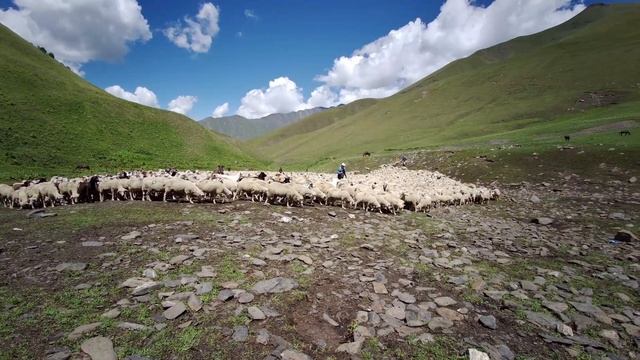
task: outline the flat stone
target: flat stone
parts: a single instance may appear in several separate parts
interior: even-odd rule
[[[86,334],[94,331],[99,327],[100,327],[102,323],[100,322],[94,322],[96,323],[91,323],[83,325],[77,327],[68,335],[68,339],[71,340],[76,340]]]
[[[452,321],[460,321],[464,320],[464,315],[460,313],[459,312],[448,308],[442,307],[436,309],[436,313],[440,316],[444,318],[448,319]]]
[[[438,297],[434,299],[434,301],[438,306],[443,307],[450,306],[455,304],[458,302],[453,299],[449,297]]]
[[[389,308],[388,308],[385,313],[387,315],[399,320],[403,320],[406,318],[406,314],[405,309],[404,309],[400,307],[394,306]]]
[[[405,317],[407,326],[412,327],[419,327],[428,324],[432,317],[432,315],[429,311],[422,309],[418,309],[417,311],[411,310],[405,310]]]
[[[281,359],[284,360],[311,360],[313,359],[309,356],[301,352],[295,350],[289,349],[284,351],[280,354]]]
[[[556,331],[561,334],[565,336],[569,336],[569,337],[573,336],[573,329],[569,326],[565,324],[561,323],[558,323],[556,326]]]
[[[238,302],[242,304],[250,303],[254,299],[254,295],[252,293],[248,292],[244,291],[246,292],[243,292],[238,295]]]
[[[98,336],[86,340],[82,343],[80,347],[83,352],[89,355],[92,360],[117,360],[117,356],[114,350],[112,341],[105,337]]]
[[[197,235],[191,234],[180,234],[175,236],[174,235],[174,240],[177,244],[178,243],[186,241],[190,241],[195,240],[201,238]]]
[[[142,236],[142,233],[139,231],[133,231],[129,233],[128,234],[121,237],[122,240],[127,240],[125,241],[133,240]]]
[[[114,308],[102,314],[101,317],[109,319],[113,319],[118,317],[121,313],[120,309]]]
[[[336,350],[336,352],[344,352],[352,355],[356,355],[360,353],[362,345],[364,341],[363,339],[360,340],[348,343],[344,343],[339,345]]]
[[[548,314],[529,311],[524,311],[528,321],[534,324],[547,329],[555,329],[559,321],[552,316]]]
[[[469,351],[469,360],[491,360],[488,354],[472,348],[470,348]]]
[[[408,304],[411,304],[416,302],[416,300],[415,296],[405,292],[400,292],[396,290],[391,295],[396,297],[401,301]]]
[[[623,242],[637,242],[638,238],[635,234],[630,231],[626,230],[620,230],[615,234],[614,239],[615,240]]]
[[[188,255],[178,255],[173,257],[172,257],[169,262],[170,264],[174,265],[178,265],[182,264],[185,260],[189,259],[190,256]]]
[[[148,268],[143,271],[143,276],[150,279],[156,279],[158,276],[157,272],[153,269]]]
[[[379,282],[374,281],[372,283],[374,291],[377,294],[387,294],[388,292],[384,284]]]
[[[247,310],[251,319],[256,320],[262,320],[266,319],[266,315],[262,312],[260,308],[256,306],[251,306],[247,308]]]
[[[200,298],[195,294],[191,294],[187,300],[187,304],[191,310],[196,312],[202,309],[203,304]]]
[[[228,289],[223,289],[225,290],[221,290],[218,295],[218,300],[223,301],[227,301],[232,298],[234,297],[234,293],[232,290]]]
[[[186,306],[185,305],[182,301],[178,301],[171,307],[163,312],[163,316],[168,320],[172,320],[178,317],[183,314],[186,310]]]
[[[104,243],[100,241],[84,241],[86,242],[82,242],[82,246],[85,247],[100,247],[104,245]]]
[[[553,223],[554,221],[554,219],[546,217],[538,217],[540,218],[535,218],[530,221],[533,223],[543,225],[549,225]]]
[[[312,265],[313,264],[313,260],[307,255],[299,255],[298,254],[297,259],[308,265]]]
[[[264,345],[268,344],[270,337],[270,333],[265,329],[259,329],[256,338],[256,342],[260,344]]]
[[[284,292],[289,291],[298,287],[298,283],[293,279],[280,277],[270,279],[261,281],[255,284],[252,291],[258,294],[273,293],[280,293]]]
[[[605,312],[598,307],[592,304],[587,303],[573,302],[569,303],[577,310],[588,315],[605,324],[610,325],[612,324],[612,319],[607,316]]]
[[[212,278],[217,276],[216,272],[215,272],[213,267],[209,266],[202,266],[201,269],[201,271],[197,272],[195,275],[202,278],[206,278],[210,277]]]
[[[66,262],[60,264],[55,267],[55,270],[60,271],[82,271],[86,269],[87,265],[87,263],[79,262]]]
[[[213,290],[213,284],[210,282],[205,282],[195,285],[196,294],[199,295],[203,295],[209,293]]]
[[[134,288],[130,293],[134,296],[139,296],[144,295],[152,291],[159,289],[163,287],[163,283],[159,282],[152,281],[148,281],[148,282],[142,284]]]
[[[453,322],[451,320],[441,317],[435,317],[431,319],[432,320],[428,323],[428,327],[432,330],[447,329],[453,326]]]
[[[480,317],[478,321],[485,327],[493,330],[497,329],[497,327],[496,318],[492,315],[484,315]]]
[[[47,351],[47,355],[44,360],[66,360],[70,358],[71,354],[72,354],[70,350],[65,348],[60,348],[62,349],[56,349]]]
[[[232,340],[236,342],[244,342],[247,340],[248,336],[248,328],[245,326],[235,326],[233,330]]]
[[[561,302],[543,302],[544,307],[557,313],[561,313],[567,310],[569,306],[565,303]]]
[[[150,328],[146,326],[141,324],[140,324],[128,322],[121,322],[117,324],[117,327],[125,330],[140,331],[147,330]]]

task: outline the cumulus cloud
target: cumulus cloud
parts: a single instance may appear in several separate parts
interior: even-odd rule
[[[245,17],[252,19],[258,19],[258,17],[254,11],[250,9],[245,9],[244,12]]]
[[[156,95],[154,92],[145,87],[138,86],[133,93],[127,91],[118,85],[114,85],[109,87],[105,88],[105,91],[117,97],[130,101],[144,105],[154,107],[159,107]]]
[[[203,4],[194,19],[188,16],[184,17],[183,22],[179,21],[173,26],[166,28],[163,32],[168,39],[177,46],[197,53],[204,53],[208,52],[212,43],[213,39],[219,32],[219,8],[209,2]]]
[[[270,81],[267,89],[254,89],[249,91],[242,99],[237,114],[249,118],[259,118],[274,113],[283,113],[301,110],[308,108],[308,106],[304,101],[302,90],[291,80],[287,77],[280,77]]]
[[[188,114],[198,100],[197,97],[188,95],[190,96],[179,96],[169,102],[168,106],[168,110],[185,115]]]
[[[309,107],[330,107],[334,106],[338,104],[338,96],[327,86],[320,86],[313,90],[307,102]]]
[[[28,41],[43,47],[55,54],[56,58],[79,73],[82,65],[93,60],[115,61],[121,58],[127,53],[129,43],[139,40],[143,42],[153,38],[148,24],[142,13],[137,0],[14,0],[14,7],[0,10],[0,22]]]
[[[322,82],[326,93],[327,86],[337,93],[340,104],[366,97],[387,97],[437,70],[452,61],[469,55],[476,51],[516,37],[535,33],[559,24],[578,14],[586,7],[582,4],[575,4],[570,0],[523,0],[519,1],[507,0],[496,0],[488,6],[484,7],[475,4],[470,0],[447,0],[442,6],[436,19],[427,24],[419,18],[362,47],[349,56],[345,56],[335,59],[332,68],[325,74],[319,76],[315,79]]]
[[[225,103],[216,107],[212,114],[212,117],[215,118],[219,118],[224,116],[228,113],[229,109],[229,104],[230,103],[226,102]]]

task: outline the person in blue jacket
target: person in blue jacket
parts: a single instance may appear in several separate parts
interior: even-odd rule
[[[341,164],[337,171],[337,175],[338,179],[341,179],[346,178],[346,167],[345,163],[341,163]]]

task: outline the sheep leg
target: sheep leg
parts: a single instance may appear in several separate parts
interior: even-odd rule
[[[167,192],[169,191],[165,191],[163,195],[163,202],[167,202]]]

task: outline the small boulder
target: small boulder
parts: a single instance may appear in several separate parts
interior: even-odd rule
[[[630,231],[626,230],[619,230],[614,237],[614,241],[615,240],[623,242],[637,242],[638,238],[635,234]]]

